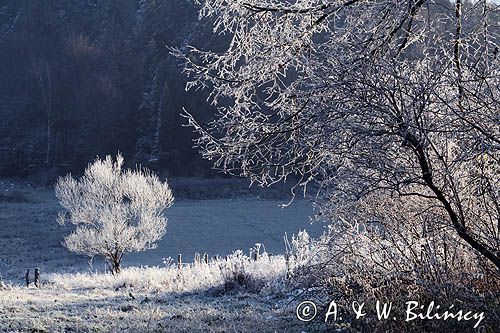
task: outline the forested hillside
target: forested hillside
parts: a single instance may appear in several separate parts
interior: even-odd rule
[[[10,0],[0,6],[0,162],[0,176],[21,177],[41,175],[46,181],[69,171],[77,172],[97,156],[121,151],[131,164],[139,163],[167,175],[206,175],[209,168],[192,148],[192,130],[182,127],[181,111],[183,106],[207,120],[211,113],[202,93],[185,92],[185,78],[178,63],[169,53],[167,46],[183,48],[188,44],[202,46],[216,43],[210,29],[198,22],[196,5],[186,0],[160,1],[128,0],[70,0],[52,1]]]

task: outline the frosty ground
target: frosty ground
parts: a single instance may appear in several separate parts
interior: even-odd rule
[[[179,276],[170,274],[172,268],[164,267],[163,259],[182,253],[186,262],[191,262],[195,252],[206,253],[211,257],[219,254],[222,258],[240,248],[246,253],[256,243],[262,243],[268,252],[276,255],[284,252],[283,237],[285,231],[290,235],[301,229],[306,229],[315,236],[323,230],[320,224],[311,225],[309,217],[313,212],[310,203],[299,199],[284,210],[280,204],[287,203],[288,197],[264,199],[249,195],[232,195],[232,188],[225,188],[226,198],[203,200],[191,200],[205,195],[192,190],[193,184],[181,184],[181,196],[167,212],[169,222],[166,235],[156,250],[128,255],[124,260],[124,266],[131,267],[123,273],[124,282],[104,272],[104,263],[96,259],[90,268],[87,258],[72,254],[62,247],[61,241],[71,228],[56,224],[55,219],[60,207],[50,187],[38,187],[6,180],[0,182],[1,197],[0,208],[0,273],[10,288],[0,291],[0,331],[119,331],[128,329],[132,331],[238,331],[295,331],[299,322],[294,318],[290,295],[268,291],[249,292],[246,288],[220,293],[220,288],[224,288],[224,276],[219,275],[221,262],[201,271],[209,271],[208,278],[198,270],[190,273],[205,278],[199,281],[185,274],[179,283]],[[39,266],[42,272],[43,286],[39,289],[23,287],[25,271]],[[284,277],[283,266],[273,264],[274,269],[267,267],[261,278],[276,281]],[[154,268],[132,268],[150,265]],[[275,256],[278,263],[284,257]],[[218,188],[224,190],[225,182]],[[186,187],[192,192],[186,194]]]
[[[258,292],[246,289],[232,289],[227,293],[218,275],[219,267],[212,263],[206,267],[188,268],[179,271],[175,268],[129,268],[124,270],[119,278],[109,274],[91,275],[68,275],[50,276],[40,289],[15,287],[0,291],[0,331],[6,332],[148,332],[300,332],[304,325],[295,318],[293,308],[295,304],[293,294],[278,294],[273,286],[264,287]],[[260,273],[253,271],[251,276],[269,278],[280,271],[264,269]],[[272,267],[280,267],[273,263]]]

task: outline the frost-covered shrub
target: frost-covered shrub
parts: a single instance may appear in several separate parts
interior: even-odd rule
[[[259,292],[265,283],[263,278],[251,273],[247,268],[251,263],[251,258],[244,255],[242,251],[235,251],[227,260],[220,262],[219,267],[222,275],[223,283],[221,292],[228,293],[237,292],[243,290],[251,292]]]
[[[191,292],[207,290],[216,293],[221,293],[235,291],[254,292],[264,288],[269,291],[283,287],[283,278],[286,273],[285,257],[281,256],[269,256],[265,253],[256,261],[252,260],[240,251],[236,251],[226,259],[211,260],[208,264],[202,263],[184,264],[181,270],[172,260],[165,260],[166,267],[130,267],[122,269],[121,274],[115,275],[106,273],[102,274],[92,273],[62,274],[53,274],[48,277],[49,287],[68,289],[123,289],[164,292]],[[242,270],[244,271],[246,280],[253,282],[236,286],[234,290],[226,289],[226,284],[231,276],[236,276]]]
[[[286,252],[287,276],[291,277],[297,274],[304,276],[307,274],[306,272],[311,270],[312,266],[310,261],[315,255],[314,253],[318,251],[317,247],[322,244],[320,242],[312,241],[307,231],[303,230],[292,236],[290,241],[285,233],[284,239]]]
[[[68,222],[76,226],[75,231],[65,238],[64,244],[69,250],[92,257],[98,255],[103,256],[108,263],[112,272],[116,273],[120,271],[120,264],[124,253],[140,251],[156,248],[155,242],[162,238],[166,230],[167,219],[164,215],[164,210],[171,206],[174,199],[168,184],[159,180],[157,176],[146,170],[139,169],[133,170],[122,170],[123,158],[119,153],[114,163],[110,155],[103,160],[98,159],[86,169],[84,175],[79,179],[75,179],[69,175],[59,179],[56,185],[56,194],[65,211],[59,214],[59,223],[63,224]]]
[[[500,323],[498,297],[500,293],[500,281],[493,265],[479,254],[472,251],[447,225],[445,214],[439,207],[429,208],[418,200],[402,202],[389,196],[369,196],[353,204],[346,205],[333,199],[321,205],[321,218],[331,222],[330,231],[317,240],[311,240],[304,245],[305,237],[301,237],[302,241],[296,241],[295,249],[312,249],[307,265],[293,276],[292,284],[314,291],[326,300],[335,299],[339,305],[349,306],[353,301],[367,302],[367,308],[374,307],[376,300],[398,304],[394,311],[397,318],[404,318],[404,314],[397,313],[407,301],[418,301],[427,305],[432,300],[447,306],[454,304],[471,311],[487,311],[490,317],[486,327],[492,329],[496,323]],[[353,320],[351,310],[341,315],[347,323],[357,330],[366,331],[376,329],[394,331],[402,330],[398,321],[379,321],[372,312],[361,320]],[[403,331],[414,330],[458,329],[456,321],[430,320],[417,322],[418,327],[406,326]],[[464,323],[462,329],[471,329],[470,323]]]

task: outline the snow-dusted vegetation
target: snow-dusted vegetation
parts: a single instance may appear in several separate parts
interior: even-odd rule
[[[285,256],[270,256],[266,253],[257,253],[258,257],[245,255],[239,250],[223,259],[212,259],[207,263],[201,262],[179,265],[166,258],[165,267],[125,268],[118,274],[93,274],[87,273],[65,274],[50,274],[40,288],[23,289],[17,286],[7,286],[0,291],[0,327],[8,331],[29,330],[58,332],[70,330],[85,331],[113,331],[130,330],[203,332],[207,330],[214,332],[239,331],[258,331],[278,330],[283,326],[299,329],[300,322],[288,323],[293,316],[293,306],[296,293],[286,285],[288,280],[299,263],[296,258],[285,260]]]
[[[419,332],[497,332],[500,325],[500,9],[499,0],[209,0],[31,1],[9,1],[0,7],[0,47],[8,45],[0,54],[0,72],[0,128],[0,176],[25,178],[0,183],[0,332]],[[29,178],[52,188],[26,185]],[[119,153],[115,162],[108,154],[123,151],[127,164]]]
[[[289,327],[290,332],[300,332],[305,326],[292,320],[293,312],[285,307],[287,303],[276,306],[276,302],[267,300],[263,296],[243,293],[238,295],[166,294],[133,293],[134,299],[127,292],[101,289],[82,292],[66,290],[62,292],[53,289],[33,290],[15,289],[7,292],[2,292],[2,296],[8,294],[9,298],[3,299],[0,314],[1,331],[8,332],[180,332],[267,332],[282,331],[282,327]]]
[[[227,255],[238,249],[248,251],[257,241],[262,242],[269,253],[284,253],[283,236],[285,232],[290,235],[304,229],[316,237],[321,234],[324,227],[321,223],[311,224],[308,217],[314,213],[310,202],[297,200],[284,210],[280,205],[286,202],[287,193],[282,194],[283,199],[265,199],[249,196],[246,192],[247,184],[241,186],[231,185],[234,190],[229,197],[219,197],[215,200],[199,200],[199,193],[207,193],[208,188],[226,188],[227,180],[218,181],[213,179],[204,180],[170,179],[175,194],[175,183],[181,182],[185,195],[166,211],[169,222],[166,235],[159,241],[157,248],[143,252],[130,253],[121,261],[124,267],[154,266],[161,265],[165,257],[174,257],[182,253],[184,262],[192,262],[196,253],[207,253],[210,257]],[[0,185],[0,192],[4,198],[0,204],[0,222],[2,226],[0,237],[0,273],[4,279],[23,283],[25,271],[29,268],[41,267],[42,274],[84,272],[89,270],[88,258],[76,254],[67,250],[63,245],[64,238],[74,230],[74,225],[60,225],[56,222],[59,214],[62,209],[53,189],[31,185],[24,182],[1,180]],[[97,256],[92,262],[90,268],[94,272],[103,272],[109,267]]]
[[[283,255],[269,256],[265,253],[260,255],[256,262],[241,251],[237,251],[223,259],[217,258],[211,258],[207,264],[203,260],[193,263],[184,263],[180,266],[170,258],[165,259],[165,267],[132,267],[126,268],[117,275],[111,273],[105,274],[80,273],[72,274],[50,274],[47,278],[46,282],[50,288],[73,289],[118,289],[122,288],[139,291],[162,292],[193,292],[211,289],[222,293],[236,291],[241,287],[241,289],[259,290],[265,286],[271,287],[283,281],[287,271],[287,265]]]
[[[193,46],[187,50],[172,48],[172,53],[182,61],[188,78],[187,89],[207,89],[210,94],[208,99],[218,110],[214,120],[206,123],[186,109],[185,116],[198,137],[196,141],[204,157],[214,162],[215,168],[250,179],[260,185],[267,186],[298,175],[297,187],[307,189],[312,183],[319,186],[315,199],[319,215],[332,229],[318,245],[324,248],[302,272],[303,283],[315,290],[315,295],[328,295],[345,303],[385,299],[398,301],[439,299],[446,304],[461,303],[467,309],[490,309],[490,323],[482,328],[493,331],[499,320],[500,270],[500,146],[499,5],[489,1],[291,1],[259,0],[238,1],[210,0],[203,3],[199,14],[213,24],[214,32],[229,37],[230,41],[224,51]],[[373,329],[398,330],[398,320],[382,322],[367,315],[361,323],[344,313],[343,317],[352,328],[368,331]],[[415,330],[456,330],[465,326],[429,320],[419,323]],[[437,319],[428,313],[426,319]]]
[[[49,332],[80,331],[182,331],[186,332],[225,331],[272,331],[287,327],[293,332],[305,326],[294,318],[294,308],[299,290],[289,287],[287,276],[300,262],[284,258],[283,230],[287,230],[290,240],[289,250],[293,248],[291,235],[304,227],[318,236],[323,228],[318,223],[311,226],[307,216],[313,213],[310,203],[297,201],[285,209],[278,206],[287,200],[269,200],[247,197],[245,185],[240,192],[231,193],[229,199],[207,200],[179,200],[168,211],[169,227],[165,236],[154,250],[130,254],[124,258],[122,271],[117,275],[111,273],[99,258],[95,258],[90,268],[86,258],[72,253],[63,247],[64,236],[74,230],[72,225],[59,225],[56,221],[61,208],[52,190],[11,181],[0,181],[1,194],[6,198],[0,205],[0,219],[2,226],[0,237],[0,269],[6,288],[0,291],[0,331],[45,331]],[[192,192],[206,191],[207,187],[225,188],[227,181],[183,179],[182,186]],[[41,269],[41,288],[35,288],[33,284],[33,270],[36,266]],[[25,287],[24,274],[30,269],[30,287]],[[182,269],[178,268],[176,253],[183,253]],[[204,264],[204,251],[209,253],[209,265]],[[201,252],[200,262],[195,263],[195,252]],[[259,259],[255,262],[254,254],[258,247],[260,252]],[[264,246],[275,254],[263,254]],[[260,240],[264,245],[253,245]],[[245,250],[233,252],[239,248]]]
[[[137,252],[155,248],[156,242],[162,238],[166,231],[167,220],[163,212],[172,205],[174,199],[171,190],[166,182],[162,183],[157,176],[147,170],[122,170],[124,159],[119,153],[114,162],[109,154],[104,160],[98,159],[87,167],[81,179],[76,180],[70,175],[60,179],[56,185],[55,192],[65,210],[59,214],[59,224],[70,223],[77,226],[75,231],[65,238],[64,244],[68,249],[77,253],[86,255],[92,258],[97,255],[103,256],[113,272],[118,273],[123,256],[126,252]]]

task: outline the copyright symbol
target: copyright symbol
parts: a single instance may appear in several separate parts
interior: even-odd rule
[[[317,308],[315,304],[311,301],[303,301],[297,306],[296,311],[296,315],[299,320],[303,322],[308,322],[312,320],[316,317],[317,313]]]

